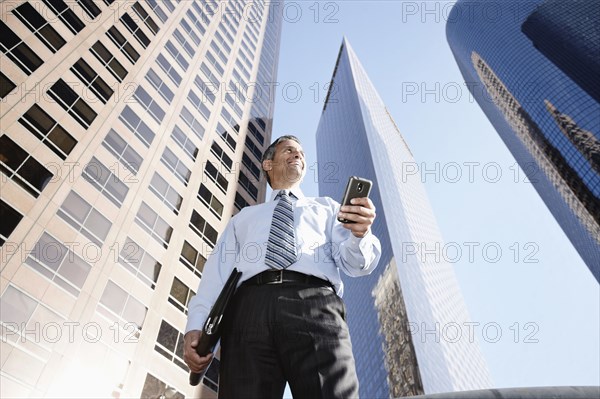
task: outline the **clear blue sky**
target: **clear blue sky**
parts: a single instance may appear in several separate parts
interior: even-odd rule
[[[530,183],[526,182],[514,159],[474,100],[470,97],[446,40],[444,23],[453,2],[353,1],[287,1],[280,56],[273,135],[296,134],[303,142],[309,166],[316,161],[315,134],[326,90],[343,36],[347,37],[411,149],[418,164],[431,173],[421,175],[472,319],[480,324],[475,330],[496,387],[566,385],[600,385],[600,288]],[[307,195],[318,195],[316,180],[308,173],[302,188]],[[471,260],[465,242],[475,243]],[[462,256],[455,255],[455,248],[462,249]],[[502,335],[496,336],[497,327]]]

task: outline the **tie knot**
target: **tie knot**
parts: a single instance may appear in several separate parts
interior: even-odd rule
[[[286,190],[281,190],[278,195],[279,199],[280,198],[288,197],[289,196],[289,192]]]

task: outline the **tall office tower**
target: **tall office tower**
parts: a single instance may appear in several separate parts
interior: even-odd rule
[[[378,268],[368,277],[344,279],[345,288],[344,297],[348,311],[348,320],[359,379],[361,397],[394,397],[427,393],[458,391],[490,387],[491,383],[487,368],[477,344],[468,330],[471,323],[451,265],[441,256],[440,249],[443,243],[422,183],[417,175],[406,172],[415,162],[410,150],[348,42],[344,40],[341,47],[317,131],[317,149],[320,168],[324,173],[319,176],[320,195],[341,199],[348,176],[356,175],[373,180],[374,186],[371,197],[377,209],[377,218],[372,230],[381,239],[382,255]]]
[[[567,2],[554,0],[519,2],[460,1],[455,4],[448,18],[447,37],[456,60],[469,89],[541,197],[596,279],[600,282],[600,51],[600,2],[575,0]]]
[[[0,76],[1,116],[0,150],[1,238],[0,322],[2,327],[0,397],[180,397],[199,394],[188,382],[188,371],[182,360],[182,344],[188,301],[199,283],[204,263],[230,216],[246,205],[265,199],[265,182],[258,182],[261,152],[270,141],[273,109],[272,84],[276,77],[281,27],[281,6],[263,1],[108,1],[2,1],[0,30],[2,72]],[[216,390],[214,367],[201,385],[210,392]]]

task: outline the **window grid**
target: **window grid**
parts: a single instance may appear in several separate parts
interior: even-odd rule
[[[18,121],[43,143],[64,161],[78,142],[60,125],[52,118],[40,107],[35,103]]]
[[[120,208],[130,188],[124,183],[94,156],[91,160],[86,166],[82,174],[83,177],[114,204]]]
[[[73,296],[78,297],[92,267],[80,257],[55,238],[46,232],[44,232],[31,251],[25,262],[29,266],[50,280]]]
[[[189,227],[204,240],[211,249],[215,246],[217,240],[218,234],[216,230],[197,212],[194,209],[190,222]]]
[[[0,248],[7,240],[10,235],[18,225],[22,219],[23,215],[12,207],[12,206],[5,202],[0,198],[0,214],[2,221],[2,225],[0,225]]]
[[[124,13],[120,19],[120,20],[125,26],[133,35],[142,46],[144,49],[147,48],[150,43],[150,40],[128,13]]]
[[[124,110],[122,112],[119,117],[122,122],[133,132],[135,136],[139,138],[142,143],[147,147],[149,147],[153,140],[155,136],[154,132],[150,128],[129,106],[125,106]]]
[[[205,102],[206,98],[213,105],[216,98],[216,94],[218,91],[219,87],[209,87],[209,85],[212,85],[212,82],[205,82],[200,79],[200,76],[196,76],[194,80],[195,85],[199,89],[202,94],[202,98],[201,102]]]
[[[104,80],[91,68],[87,62],[86,63],[81,57],[71,68],[71,70],[84,84],[88,88],[105,104],[106,104],[114,92]]]
[[[90,51],[107,69],[119,82],[122,82],[128,73],[128,72],[123,66],[105,46],[98,40],[90,49]]]
[[[76,35],[78,33],[86,26],[79,18],[67,5],[64,1],[60,0],[43,0],[46,5],[52,10],[71,32]]]
[[[119,254],[119,262],[122,266],[139,279],[146,285],[153,289],[155,288],[162,266],[158,261],[147,252],[142,247],[129,237],[127,237]]]
[[[189,63],[185,57],[176,47],[170,40],[166,43],[165,47],[169,53],[177,63],[181,66],[184,71],[185,72],[189,66]]]
[[[171,136],[173,139],[184,151],[193,161],[195,161],[199,150],[196,146],[182,130],[176,125],[175,125]]]
[[[136,332],[135,337],[138,338],[147,314],[148,308],[140,301],[131,295],[124,289],[109,279],[98,304],[97,309],[98,313],[110,320],[118,322],[121,327],[126,331],[130,330],[126,326],[132,323],[136,326]]]
[[[180,261],[191,271],[197,276],[201,278],[204,266],[206,262],[206,258],[195,249],[188,241],[184,241],[182,248],[180,257]]]
[[[169,360],[174,363],[185,371],[189,370],[183,359],[183,347],[184,335],[178,330],[164,320],[162,320],[154,349]]]
[[[149,94],[142,86],[138,86],[134,93],[134,97],[138,102],[153,118],[156,122],[161,123],[165,115],[165,112],[155,100]]]
[[[157,171],[155,172],[151,181],[149,188],[166,206],[176,214],[179,214],[179,210],[181,206],[183,199],[173,187],[167,183],[167,181],[160,176]]]
[[[139,53],[135,49],[128,41],[118,29],[116,26],[112,26],[106,33],[111,40],[117,47],[126,57],[134,65],[140,57]]]
[[[242,171],[240,171],[238,181],[240,185],[241,186],[247,191],[254,200],[257,200],[258,189]]]
[[[197,197],[202,203],[206,205],[209,210],[220,220],[221,220],[224,207],[223,205],[209,189],[203,184],[201,184]]]
[[[113,154],[122,165],[135,175],[139,169],[143,160],[141,156],[114,130],[110,129],[102,144],[107,150]]]
[[[169,78],[174,82],[177,88],[181,82],[182,78],[176,70],[168,61],[162,54],[159,54],[157,58],[157,62],[161,68],[169,77]]]
[[[15,8],[12,12],[27,26],[44,45],[54,53],[56,53],[66,42],[52,26],[30,3],[26,2]]]
[[[168,18],[167,14],[164,11],[159,5],[156,0],[146,0],[146,2],[150,7],[150,8],[157,16],[161,21],[161,22],[165,23]]]
[[[36,199],[42,191],[54,176],[53,174],[27,152],[6,135],[0,136],[0,171],[24,189]]]
[[[217,125],[217,133],[226,144],[234,151],[235,151],[237,144],[236,139],[229,133],[227,129],[224,128],[220,122],[218,122]]]
[[[159,27],[153,19],[138,1],[133,6],[133,8],[136,13],[153,34],[156,35],[160,29]]]
[[[77,231],[80,232],[93,242],[100,247],[103,243],[112,225],[112,223],[74,191],[70,192],[58,211],[57,214]]]
[[[156,73],[151,67],[146,75],[146,79],[158,92],[167,102],[169,105],[173,99],[174,93],[170,89],[165,81],[161,78]]]
[[[211,146],[211,151],[221,163],[227,170],[227,171],[231,172],[232,167],[233,165],[233,161],[217,143],[218,142],[214,141],[213,142]]]
[[[168,302],[175,306],[175,307],[186,315],[188,314],[188,307],[189,301],[196,293],[192,290],[184,283],[176,277],[174,277],[169,295]]]
[[[163,245],[164,248],[168,248],[171,236],[173,230],[171,226],[154,211],[143,201],[135,218],[136,222],[158,242]]]
[[[203,103],[195,92],[194,90],[190,89],[187,98],[192,105],[193,105],[195,109],[199,111],[207,122],[210,116],[210,111],[208,107]]]
[[[228,181],[217,169],[211,162],[207,161],[204,172],[206,176],[208,176],[212,181],[216,183],[220,190],[224,193],[226,193],[228,185]]]
[[[191,173],[191,172],[179,158],[166,146],[161,159],[161,160],[174,175],[187,187]]]
[[[187,39],[184,36],[179,30],[180,29],[176,28],[173,33],[174,36],[179,43],[190,57],[193,58],[195,54],[195,49],[193,45],[189,43]]]
[[[183,106],[180,115],[181,119],[186,123],[201,141],[204,135],[205,129],[201,122],[199,122],[185,106]]]
[[[92,0],[76,0],[79,5],[87,14],[90,18],[94,19],[99,15],[101,14],[101,10],[96,6]]]
[[[39,68],[43,64],[43,60],[26,44],[2,21],[0,21],[0,47],[3,53],[10,59],[24,72],[29,75]]]
[[[197,34],[195,33],[193,29],[186,20],[185,18],[182,18],[180,24],[180,25],[184,31],[185,31],[195,44],[196,46],[200,46],[201,41]]]
[[[256,179],[258,181],[260,178],[260,172],[261,174],[259,167],[253,162],[252,161],[245,152],[244,152],[242,156],[242,163],[252,174]]]

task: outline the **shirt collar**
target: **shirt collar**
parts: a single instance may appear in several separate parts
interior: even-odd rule
[[[287,189],[287,191],[298,199],[304,198],[304,194],[303,193],[299,187],[295,187],[297,188]],[[281,190],[273,190],[270,197],[270,201],[274,200]]]

